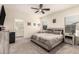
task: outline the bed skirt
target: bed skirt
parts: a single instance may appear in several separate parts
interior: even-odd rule
[[[41,42],[40,42],[37,40],[32,39],[31,41],[44,49],[48,52],[52,51],[51,50],[62,42],[64,41],[62,40],[58,41],[54,44],[51,46],[50,47],[46,45]]]

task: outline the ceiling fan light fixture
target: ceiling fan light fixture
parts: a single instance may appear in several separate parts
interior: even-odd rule
[[[37,10],[35,13],[39,12],[43,14],[45,14],[45,11],[50,11],[50,8],[43,8],[43,4],[41,4],[40,3],[39,8],[33,8],[35,7],[30,8],[33,9]]]
[[[41,12],[41,9],[39,9],[39,12]]]

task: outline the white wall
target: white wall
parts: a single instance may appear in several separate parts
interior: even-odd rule
[[[24,36],[25,38],[29,38],[33,33],[38,32],[41,28],[41,26],[32,26],[34,25],[30,26],[27,26],[27,22],[31,22],[33,24],[34,23],[38,24],[39,22],[41,25],[40,20],[38,17],[31,15],[28,14],[24,12],[16,10],[12,10],[8,8],[6,7],[8,6],[5,6],[6,14],[6,18],[4,26],[5,26],[7,30],[12,31],[14,31],[14,20],[17,19],[23,19],[25,21],[24,26]]]
[[[70,8],[66,10],[56,13],[55,16],[58,21],[58,24],[54,26],[58,26],[60,23],[60,26],[64,27],[64,23],[65,25],[64,21],[65,23],[64,18],[68,16],[72,16],[79,15],[79,6],[71,8]]]
[[[46,19],[48,26],[48,27],[53,28],[58,27],[56,28],[60,27],[58,28],[64,28],[64,17],[76,15],[79,15],[79,6],[75,6],[77,7],[70,8],[59,12],[53,13],[51,13],[51,14],[41,18],[42,19],[45,21]],[[53,16],[53,14],[55,19],[56,17],[56,23],[52,23]],[[50,15],[50,19],[49,17]],[[49,21],[49,22],[48,23],[48,21]]]
[[[41,19],[41,23],[44,25],[49,25],[47,27],[53,26],[51,25],[52,23],[52,15],[48,15],[40,18]]]

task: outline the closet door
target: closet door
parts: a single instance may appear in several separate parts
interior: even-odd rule
[[[14,28],[16,35],[16,37],[24,37],[24,20],[22,19],[15,19]]]

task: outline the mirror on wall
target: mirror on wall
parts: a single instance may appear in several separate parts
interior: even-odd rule
[[[78,25],[77,25],[79,22],[79,15],[75,16],[71,16],[65,17],[65,33],[74,34],[76,31],[76,29]]]

